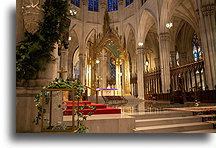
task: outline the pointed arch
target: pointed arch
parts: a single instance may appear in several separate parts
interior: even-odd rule
[[[137,42],[145,42],[145,40],[146,36],[150,29],[154,24],[157,24],[157,20],[156,18],[150,10],[145,9],[142,14],[140,20],[140,22],[138,28],[138,35]]]
[[[94,28],[86,35],[85,39],[85,43],[87,46],[87,43],[91,37],[92,35],[96,34],[96,29]]]
[[[124,36],[126,40],[126,44],[127,42],[127,40],[129,36],[130,31],[132,30],[132,31],[135,36],[135,30],[133,26],[129,23],[126,25],[126,27],[125,31]],[[136,35],[135,38],[136,40]]]

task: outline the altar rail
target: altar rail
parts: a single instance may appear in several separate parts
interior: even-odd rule
[[[192,90],[192,89],[201,90],[208,90],[208,86],[205,85],[204,73],[205,73],[204,65],[204,61],[202,60],[197,62],[180,66],[175,67],[171,67],[170,70],[171,90],[178,90],[180,89],[186,91],[184,92],[188,92]],[[144,90],[145,94],[160,94],[162,93],[161,74],[161,69],[159,68],[148,71],[145,71],[144,74],[144,85],[145,83]]]
[[[202,103],[215,103],[216,101],[216,90],[206,90],[204,91],[200,90],[202,91],[192,92],[194,91],[189,92],[181,93],[182,98],[183,96],[184,101],[190,102],[194,102],[195,100],[196,99]],[[162,93],[160,94],[146,94],[145,97],[146,100],[164,101],[169,102],[174,101],[174,103],[176,103],[175,100],[173,100],[175,96],[171,93]]]
[[[83,85],[86,89],[84,97],[85,100],[88,101],[88,90],[94,91],[95,93],[96,100],[96,104],[100,103],[99,102],[98,92],[101,91],[96,89],[95,89],[91,87],[84,85]]]

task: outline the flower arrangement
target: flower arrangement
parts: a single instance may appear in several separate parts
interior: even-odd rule
[[[76,99],[80,99],[81,98],[83,94],[86,89],[85,87],[81,85],[81,83],[77,80],[73,81],[69,81],[69,79],[64,80],[61,78],[56,78],[52,83],[51,81],[50,85],[42,87],[44,88],[42,89],[62,89],[73,88],[75,91],[75,97]],[[75,111],[78,116],[77,121],[76,119],[77,124],[77,128],[76,132],[79,133],[84,133],[88,132],[88,128],[84,125],[83,121],[87,119],[87,117],[92,115],[92,113],[91,111],[88,115],[84,115],[80,110],[82,110],[86,108],[93,109],[95,112],[96,108],[97,107],[88,106],[86,103],[85,105],[80,107]],[[42,92],[41,90],[35,97],[35,98],[34,102],[36,103],[36,107],[38,111],[36,116],[34,120],[33,121],[37,126],[42,118],[42,106],[41,102]],[[48,104],[50,100],[48,99],[47,98],[45,102]],[[46,92],[44,95],[46,96]]]

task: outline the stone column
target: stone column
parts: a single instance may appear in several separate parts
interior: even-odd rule
[[[140,99],[144,99],[144,48],[139,48],[136,50],[137,56],[137,77],[138,93],[138,98]]]
[[[124,95],[126,96],[130,96],[131,95],[130,92],[131,92],[130,87],[130,65],[128,60],[125,60],[123,66],[124,72],[124,76],[123,74],[124,78]]]
[[[102,71],[101,75],[102,79],[102,88],[107,88],[107,56],[105,55],[103,55],[102,62]]]
[[[176,51],[171,51],[170,53],[171,57],[171,61],[172,63],[171,67],[176,67]]]
[[[201,4],[201,1],[199,1],[199,9],[198,14],[200,18],[200,28],[201,36],[202,48],[204,52],[205,73],[206,81],[206,85],[208,85],[209,89],[212,90],[213,90],[215,85],[216,85],[215,78],[215,5],[214,3],[206,2],[205,0],[205,4]],[[207,4],[208,3],[210,4]]]
[[[120,59],[116,59],[115,63],[116,67],[116,87],[118,90],[117,91],[117,95],[121,95],[122,94],[121,79],[121,74],[119,73],[121,73],[120,69],[121,61]]]
[[[180,53],[179,57],[180,55],[180,65],[184,65],[187,64],[187,55],[184,51],[183,53]]]
[[[55,44],[55,48],[52,53],[53,57],[55,57],[54,59],[56,60],[47,64],[46,69],[45,71],[40,71],[38,74],[38,79],[36,80],[40,81],[39,79],[46,81],[47,79],[47,81],[51,81],[58,77],[58,73],[57,73],[59,65],[60,59],[58,55],[58,46],[59,45]],[[41,84],[44,85],[44,83]],[[45,84],[48,85],[48,84],[49,83]]]
[[[170,34],[166,32],[167,33],[161,33],[160,36],[159,45],[160,43],[160,57],[161,73],[161,78],[162,88],[162,92],[165,93],[169,92],[170,88]]]
[[[64,49],[61,50],[61,54],[60,61],[61,59],[59,71],[60,70],[66,71],[63,73],[61,73],[61,75],[63,79],[67,79],[68,73],[68,50]]]
[[[86,74],[85,67],[85,61],[86,55],[84,54],[79,54],[79,55],[80,66],[79,64],[80,69],[79,67],[80,71],[79,79],[82,84],[85,84],[85,72]]]

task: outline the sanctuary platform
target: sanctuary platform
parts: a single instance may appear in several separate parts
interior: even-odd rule
[[[96,107],[96,108],[95,112],[93,109],[86,108],[82,110],[79,111],[81,112],[85,115],[89,114],[91,111],[94,115],[97,114],[121,114],[121,109],[111,107],[107,107],[107,105],[100,104],[96,104],[89,101],[80,101],[78,105],[78,103],[79,102],[75,102],[75,106],[78,106],[79,105],[81,107],[85,105],[86,103],[89,106]],[[66,101],[67,104],[67,108],[63,113],[64,116],[72,115],[72,101]]]

